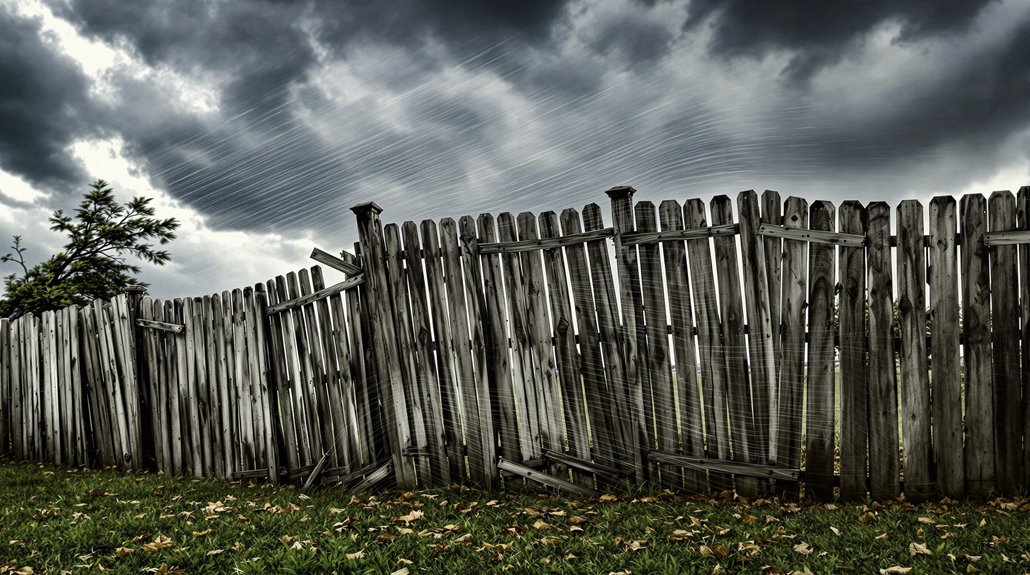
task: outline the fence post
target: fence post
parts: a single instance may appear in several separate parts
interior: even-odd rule
[[[401,489],[408,489],[414,486],[415,480],[410,456],[405,455],[404,449],[408,446],[411,434],[400,368],[388,282],[386,276],[383,230],[379,215],[383,210],[372,201],[351,207],[356,216],[365,272],[365,281],[363,285],[365,307],[372,340],[372,351],[375,358],[376,380],[383,397],[383,407],[386,417],[387,446],[391,455],[397,487]]]
[[[644,349],[642,306],[642,295],[640,289],[636,247],[623,245],[622,234],[634,232],[633,206],[632,199],[635,189],[629,186],[616,186],[606,192],[610,199],[613,216],[614,238],[623,321],[622,338],[621,344],[625,353],[626,394],[632,402],[629,409],[633,432],[628,455],[638,484],[644,484],[646,474],[642,458],[644,449],[654,447],[648,444],[649,430],[645,429],[641,365]]]
[[[141,301],[147,294],[146,286],[140,285],[130,285],[125,288],[127,299],[129,315],[129,324],[132,335],[133,352],[131,360],[139,393],[140,439],[142,458],[137,464],[148,470],[156,471],[156,458],[154,448],[154,436],[152,426],[156,423],[149,418],[152,399],[149,392],[148,371],[145,364],[146,356],[144,349],[142,328],[137,325],[136,320],[140,317]]]

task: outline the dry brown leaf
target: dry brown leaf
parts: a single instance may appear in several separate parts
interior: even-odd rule
[[[412,510],[409,514],[398,517],[394,519],[395,523],[399,522],[403,522],[407,525],[424,517],[424,512],[417,510]]]
[[[599,500],[602,502],[607,502],[616,501],[618,500],[617,496],[609,494],[605,494],[600,496]]]
[[[880,569],[879,571],[880,575],[904,575],[909,573],[913,570],[910,567],[892,566],[885,569]]]
[[[390,575],[409,575],[409,571],[407,567],[402,567],[402,568],[392,572],[391,573]]]
[[[805,542],[801,542],[793,546],[793,551],[801,555],[806,556],[812,554],[813,550],[809,544]]]
[[[910,556],[923,555],[932,555],[932,553],[925,545],[915,542],[911,542],[908,548]]]
[[[195,538],[201,538],[205,537],[213,532],[214,531],[210,528],[202,531],[193,531],[192,534]]]
[[[360,550],[353,553],[349,553],[345,554],[345,559],[349,561],[356,560],[364,558],[366,554],[364,550]]]
[[[134,552],[133,548],[118,547],[115,551],[116,557],[123,557],[128,555]]]
[[[539,519],[533,523],[533,528],[537,530],[546,530],[552,528],[552,525],[546,522],[541,519]]]
[[[833,532],[835,536],[839,536],[841,535],[841,531],[837,528],[833,526],[830,527],[831,532]]]
[[[153,542],[143,545],[142,548],[145,552],[151,553],[172,547],[173,543],[169,537],[158,535]]]
[[[938,522],[932,518],[924,516],[917,518],[917,522],[929,525],[934,525]]]

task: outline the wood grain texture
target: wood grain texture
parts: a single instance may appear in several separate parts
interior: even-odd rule
[[[904,460],[903,464],[906,499],[919,500],[935,492],[932,471],[933,452],[931,438],[931,400],[926,338],[927,334],[926,293],[926,251],[923,240],[923,206],[917,201],[901,201],[897,209],[898,248],[897,253],[898,283],[899,287],[898,312],[900,324],[900,361],[902,429]]]
[[[967,194],[961,198],[960,205],[962,244],[962,301],[965,373],[965,480],[967,493],[977,496],[985,495],[995,489],[994,383],[993,379],[990,322],[990,296],[991,286],[988,250],[984,243],[984,235],[987,230],[987,201],[981,194]]]
[[[896,371],[893,328],[893,280],[890,244],[890,207],[884,202],[872,202],[867,207],[868,226],[867,231],[868,300],[869,414],[869,470],[871,495],[877,499],[890,499],[899,494],[899,450]]]
[[[869,446],[869,385],[865,331],[866,265],[864,247],[840,247],[839,276],[841,284],[839,315],[839,331],[841,394],[840,483],[842,500],[856,500],[865,497],[867,486],[867,453]],[[865,234],[867,221],[865,208],[856,202],[844,202],[838,211],[840,231],[846,233]]]
[[[778,353],[777,404],[772,407],[779,423],[775,440],[770,437],[770,449],[775,448],[776,459],[770,458],[770,462],[792,468],[800,467],[804,380],[805,324],[806,316],[808,279],[807,242],[785,239],[782,244],[782,302],[779,322],[782,326]],[[808,229],[809,206],[805,199],[790,196],[785,203],[782,224],[792,229]],[[777,482],[777,492],[782,498],[797,499],[799,486],[796,482]]]
[[[805,484],[807,493],[816,499],[825,501],[833,498],[834,481],[835,421],[835,389],[836,383],[834,333],[835,247],[827,244],[809,243],[808,324],[806,423],[806,453]],[[834,205],[827,201],[815,201],[809,209],[809,227],[813,230],[834,231],[836,222]]]
[[[1003,496],[1015,494],[1022,483],[1024,464],[1022,454],[1023,410],[1021,402],[1019,326],[1020,312],[1017,260],[1017,247],[1013,245],[998,245],[989,248],[991,287],[991,333],[993,356],[995,457],[996,465],[996,491]],[[1016,227],[1016,205],[1013,193],[999,190],[991,195],[989,201],[989,231],[994,232],[1013,231]]]
[[[1030,245],[1020,245],[1018,252],[1018,262],[1020,281],[1020,298],[1022,302],[1019,327],[1021,344],[1021,384],[1023,392],[1023,455],[1024,475],[1022,479],[1024,490],[1030,485],[1030,466],[1026,463],[1030,455]],[[1020,188],[1017,194],[1016,205],[1017,228],[1024,231],[1030,231],[1030,186],[1025,186]]]

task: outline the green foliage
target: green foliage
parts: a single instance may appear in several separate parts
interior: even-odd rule
[[[20,236],[14,236],[13,252],[0,257],[0,262],[13,262],[21,265],[22,273],[9,275],[4,280],[5,294],[0,300],[0,317],[12,317],[75,305],[83,305],[97,298],[106,299],[121,293],[127,285],[142,283],[133,276],[140,272],[139,266],[126,260],[130,257],[157,265],[163,265],[171,260],[168,251],[154,248],[154,243],[164,245],[174,239],[179,222],[173,218],[161,219],[154,217],[155,211],[149,198],[135,197],[124,205],[118,203],[109,184],[102,180],[96,180],[72,216],[58,209],[49,220],[52,230],[66,235],[68,239],[62,250],[42,262],[31,267],[26,265]]]

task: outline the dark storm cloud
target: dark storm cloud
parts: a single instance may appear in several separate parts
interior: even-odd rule
[[[22,176],[31,183],[52,190],[59,190],[70,184],[81,186],[85,179],[77,162],[67,154],[66,147],[77,137],[91,130],[88,115],[88,83],[75,63],[57,54],[44,42],[38,21],[22,18],[0,9],[0,124],[0,168]]]

